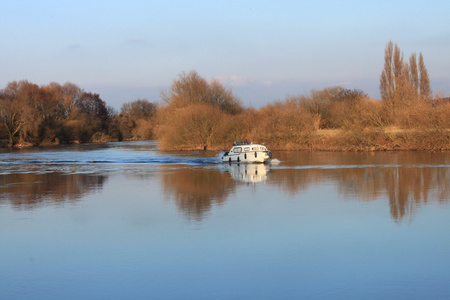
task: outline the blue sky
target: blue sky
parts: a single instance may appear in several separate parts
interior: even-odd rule
[[[4,88],[8,82],[23,79],[41,85],[53,82],[71,82],[88,91],[98,93],[107,104],[119,109],[124,102],[145,98],[151,101],[160,101],[160,91],[167,90],[182,71],[196,70],[205,79],[218,79],[242,99],[244,105],[258,107],[284,98],[289,95],[305,94],[312,90],[338,85],[352,89],[361,89],[372,97],[379,98],[378,88],[380,75],[383,65],[384,47],[390,39],[399,46],[407,59],[412,52],[422,52],[429,72],[433,91],[447,96],[450,91],[450,28],[448,18],[450,1],[383,1],[330,1],[326,0],[306,1],[233,1],[178,1],[94,0],[86,1],[20,0],[10,1],[0,0],[0,88]]]

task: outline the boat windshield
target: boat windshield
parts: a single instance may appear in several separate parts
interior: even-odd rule
[[[234,144],[235,146],[242,145],[251,145],[252,143],[251,141],[245,140],[237,140],[239,141],[235,141]]]

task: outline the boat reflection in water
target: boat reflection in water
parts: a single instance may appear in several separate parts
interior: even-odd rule
[[[266,182],[267,179],[270,172],[269,166],[265,164],[230,164],[226,166],[231,176],[236,182],[251,183]]]

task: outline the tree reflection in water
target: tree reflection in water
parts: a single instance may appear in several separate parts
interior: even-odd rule
[[[46,173],[42,174],[36,173],[23,173],[0,175],[0,202],[4,202],[9,201],[14,208],[19,209],[31,209],[37,207],[45,202],[50,201],[56,203],[71,202],[75,202],[86,194],[102,188],[108,177],[102,175],[74,174],[65,174],[56,172],[54,173]]]
[[[450,171],[448,154],[416,153],[405,152],[400,154],[372,153],[357,154],[353,153],[332,153],[282,152],[275,155],[283,162],[279,166],[271,167],[263,164],[253,165],[222,165],[218,168],[207,166],[181,166],[159,171],[165,195],[173,197],[179,210],[189,218],[200,220],[215,205],[221,205],[235,191],[237,185],[246,185],[263,183],[294,195],[325,183],[335,183],[338,194],[345,198],[368,202],[383,199],[388,199],[391,217],[398,223],[406,216],[413,216],[422,205],[431,202],[447,203],[450,198]],[[70,174],[60,172],[42,173],[29,173],[0,174],[0,204],[10,202],[16,209],[31,209],[45,202],[59,203],[76,201],[87,194],[103,188],[108,176],[78,173]]]
[[[268,166],[263,164],[228,164],[224,165],[225,172],[215,169],[181,169],[174,172],[173,171],[164,173],[163,178],[164,190],[166,194],[173,195],[176,203],[180,211],[188,217],[199,221],[203,218],[204,214],[210,210],[213,205],[222,204],[235,189],[237,184],[242,183],[247,184],[253,184],[266,181],[270,170]]]
[[[294,194],[304,191],[310,187],[326,181],[335,181],[340,196],[356,199],[360,201],[374,201],[384,197],[388,198],[392,218],[397,222],[402,220],[406,216],[412,216],[420,206],[431,201],[438,202],[448,202],[450,198],[450,168],[446,167],[449,163],[445,154],[441,156],[431,153],[404,152],[400,154],[370,153],[359,154],[351,153],[325,153],[319,156],[306,153],[292,157],[281,157],[295,166],[303,164],[307,167],[303,169],[289,168],[273,171],[272,180],[268,182]]]
[[[227,199],[229,194],[234,191],[236,184],[234,180],[227,174],[223,173],[216,169],[192,168],[182,168],[175,171],[166,171],[162,173],[162,179],[164,190],[166,195],[173,195],[176,203],[181,212],[190,218],[200,221],[206,212],[208,212],[214,204],[221,204]]]

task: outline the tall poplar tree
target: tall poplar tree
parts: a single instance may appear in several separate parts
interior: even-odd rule
[[[391,118],[395,118],[397,108],[399,104],[399,102],[402,93],[398,88],[403,85],[401,84],[404,65],[403,60],[403,54],[398,46],[391,41],[389,41],[385,48],[385,57],[384,68],[381,75],[380,80],[380,93],[383,101],[385,101],[390,109]]]
[[[415,90],[415,95],[417,99],[419,88],[419,73],[417,63],[417,57],[416,53],[412,53],[409,59],[410,77],[410,81]]]
[[[427,69],[425,65],[422,53],[420,53],[419,56],[419,60],[420,80],[420,87],[419,85],[420,91],[420,97],[422,101],[431,98],[432,91],[431,90],[429,77]]]
[[[431,97],[431,90],[428,72],[425,66],[422,53],[419,56],[419,62],[417,65],[417,56],[414,52],[409,58],[409,62],[403,62],[403,54],[398,46],[389,40],[385,48],[384,66],[380,78],[380,93],[382,100],[386,103],[389,110],[391,120],[395,120],[398,110],[405,107],[409,107],[413,103],[419,100],[424,101]]]
[[[393,51],[393,45],[392,41],[389,41],[385,48],[384,63],[384,67],[381,74],[380,81],[380,92],[382,100],[389,103],[389,100],[393,98],[394,90],[394,78],[392,69],[393,69],[392,63]]]

